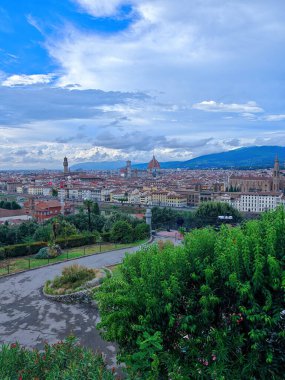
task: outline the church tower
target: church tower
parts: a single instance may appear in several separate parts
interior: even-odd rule
[[[278,192],[280,189],[280,166],[278,156],[276,155],[274,164],[273,175],[273,190],[274,192]]]
[[[68,161],[67,157],[64,157],[63,165],[64,171],[63,169],[64,174],[68,174],[69,172],[68,165]]]

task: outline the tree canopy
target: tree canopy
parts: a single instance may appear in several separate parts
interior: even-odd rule
[[[196,230],[186,235],[184,245],[177,248],[170,244],[163,247],[153,246],[128,256],[112,278],[107,279],[94,295],[98,301],[102,319],[99,326],[103,331],[103,336],[108,340],[117,342],[120,348],[119,359],[125,362],[131,379],[146,379],[150,380],[163,379],[181,380],[188,379],[273,379],[280,380],[284,378],[285,355],[285,312],[284,297],[285,275],[284,269],[285,231],[284,208],[276,211],[264,214],[260,221],[251,221],[234,228],[224,225],[218,233],[210,228]]]

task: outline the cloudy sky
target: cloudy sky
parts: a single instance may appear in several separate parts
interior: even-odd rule
[[[159,161],[188,159],[204,154],[222,151],[250,145],[285,145],[285,1],[279,0],[30,0],[0,0],[0,168],[60,168],[65,154],[71,163],[128,159],[138,162],[148,161],[154,151]]]

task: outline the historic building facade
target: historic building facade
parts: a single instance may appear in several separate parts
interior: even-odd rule
[[[277,192],[284,190],[285,184],[284,180],[281,180],[280,175],[280,166],[278,157],[276,156],[274,164],[273,175],[272,177],[252,176],[234,176],[230,177],[229,182],[229,191],[238,192]]]

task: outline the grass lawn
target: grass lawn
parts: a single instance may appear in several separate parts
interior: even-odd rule
[[[14,273],[29,269],[41,267],[53,263],[62,262],[69,259],[73,259],[82,257],[96,253],[104,252],[113,250],[118,249],[128,248],[142,244],[148,240],[144,240],[133,243],[127,244],[118,244],[108,243],[96,244],[87,246],[72,248],[64,250],[62,254],[56,258],[50,259],[36,259],[32,256],[21,257],[9,260],[0,261],[0,276],[4,275],[9,273]]]

